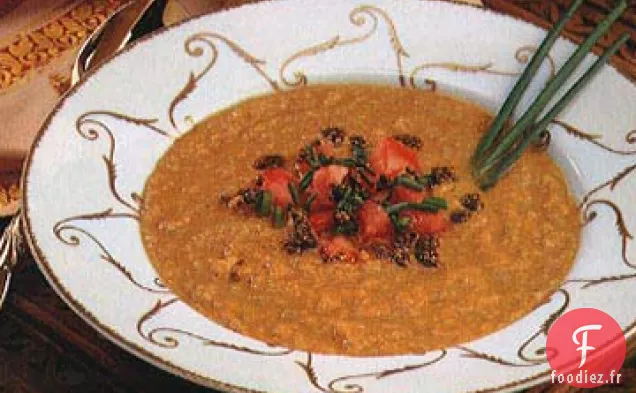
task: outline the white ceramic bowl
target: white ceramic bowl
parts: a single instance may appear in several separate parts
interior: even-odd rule
[[[25,182],[25,214],[32,248],[47,278],[71,307],[95,328],[122,347],[157,366],[200,383],[229,391],[369,393],[374,392],[475,392],[512,391],[546,381],[550,369],[544,354],[547,328],[563,312],[580,307],[595,307],[612,315],[630,336],[636,324],[636,251],[633,240],[636,229],[636,117],[636,88],[608,66],[552,128],[550,152],[563,168],[588,222],[583,230],[581,248],[568,280],[549,302],[508,327],[471,343],[421,354],[365,358],[323,355],[272,347],[219,326],[192,310],[160,283],[143,249],[138,227],[140,193],[155,164],[177,137],[208,115],[250,96],[296,87],[303,83],[379,80],[406,88],[442,88],[478,99],[494,108],[501,102],[545,32],[526,23],[475,8],[440,2],[373,0],[364,1],[292,0],[281,2],[267,2],[222,13],[200,17],[153,35],[112,59],[67,94],[47,120],[30,154]],[[562,63],[574,45],[561,39],[551,54],[556,66]],[[553,65],[545,64],[539,76],[545,81]],[[541,83],[533,84],[533,95]]]

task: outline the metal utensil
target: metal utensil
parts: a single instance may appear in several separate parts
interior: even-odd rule
[[[74,64],[71,79],[71,85],[77,84],[88,70],[98,65],[128,44],[151,32],[163,27],[163,16],[166,6],[167,0],[140,0],[131,3],[119,9],[97,30],[90,36],[81,48]],[[26,251],[22,209],[20,208],[10,220],[0,238],[0,311],[7,297],[12,271]]]
[[[95,67],[130,43],[151,32],[163,27],[163,16],[166,6],[167,0],[140,0],[128,4],[115,11],[103,25],[90,36],[81,48],[74,64],[71,77],[71,85],[76,84],[88,70]]]
[[[10,282],[12,269],[16,266],[21,255],[23,255],[25,249],[24,244],[24,239],[22,229],[22,216],[19,212],[11,220],[5,229],[3,234],[0,238],[0,311],[6,299]]]

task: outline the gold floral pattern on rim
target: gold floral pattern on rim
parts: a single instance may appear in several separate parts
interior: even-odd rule
[[[370,30],[360,36],[347,39],[343,39],[338,35],[326,41],[301,50],[291,56],[287,59],[283,61],[279,70],[279,76],[283,84],[289,87],[296,87],[305,85],[309,82],[306,73],[299,70],[293,73],[294,80],[289,80],[286,74],[287,69],[293,62],[304,57],[310,57],[318,55],[338,47],[346,46],[361,43],[367,40],[377,31],[380,18],[388,25],[390,42],[396,58],[398,77],[399,82],[402,87],[406,87],[406,80],[404,72],[403,58],[409,56],[401,42],[395,24],[386,12],[376,7],[370,6],[361,6],[352,10],[349,16],[349,20],[354,26],[363,27],[367,22],[366,17],[370,18],[372,22]]]
[[[416,88],[427,89],[433,91],[437,91],[437,82],[429,78],[424,79],[425,86],[418,86],[417,79],[420,73],[426,70],[437,69],[443,69],[454,72],[480,73],[493,75],[513,77],[521,75],[521,71],[508,71],[496,69],[494,63],[490,62],[479,65],[467,65],[450,62],[439,62],[435,63],[427,63],[416,66],[411,72],[409,78],[409,83],[411,87]],[[515,53],[515,59],[521,64],[525,64],[529,61],[530,57],[537,49],[535,46],[521,46]],[[551,79],[556,73],[556,67],[555,62],[552,56],[548,53],[547,58],[547,63],[549,67],[549,74]]]

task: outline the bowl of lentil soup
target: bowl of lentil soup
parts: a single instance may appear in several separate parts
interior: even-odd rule
[[[473,8],[445,3],[372,1],[364,2],[270,2],[197,18],[159,33],[110,60],[63,99],[44,126],[30,156],[25,183],[25,214],[31,245],[46,276],[75,311],[110,339],[151,363],[202,384],[228,391],[323,391],[342,392],[417,391],[454,392],[511,391],[543,382],[550,370],[545,354],[546,326],[563,313],[582,306],[600,308],[616,319],[628,336],[632,334],[636,312],[629,307],[634,277],[632,236],[636,213],[629,201],[635,190],[632,109],[636,100],[633,84],[608,67],[496,187],[484,193],[473,184],[468,164],[474,146],[492,119],[493,104],[501,101],[544,32],[521,22]],[[562,39],[538,74],[545,82],[574,45]],[[459,10],[471,23],[453,23]],[[612,102],[602,99],[610,94],[621,99]],[[536,94],[543,81],[530,88]]]

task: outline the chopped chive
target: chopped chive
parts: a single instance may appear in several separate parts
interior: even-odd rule
[[[308,145],[306,148],[307,151],[310,159],[313,163],[314,162],[317,160],[316,155],[314,149],[312,145]]]
[[[415,177],[416,181],[421,184],[426,186],[430,186],[434,177],[432,174],[423,174],[425,175],[420,175]]]
[[[321,166],[326,166],[332,163],[332,159],[321,153],[318,156],[318,160]]]
[[[376,173],[368,164],[365,164],[360,166],[360,168],[361,168],[368,173],[373,176],[377,175],[376,174]]]
[[[312,204],[313,203],[317,196],[317,194],[316,193],[312,193],[307,199],[305,202],[304,209],[305,210],[310,213]]]
[[[412,220],[408,217],[398,217],[397,220],[397,225],[400,231],[405,230],[403,229],[407,228],[411,221]]]
[[[407,209],[427,212],[436,213],[442,208],[434,204],[424,203],[426,202],[418,204],[416,203],[412,203],[407,206]]]
[[[396,184],[399,185],[403,186],[409,189],[417,191],[422,191],[424,190],[424,186],[411,177],[405,176],[399,176],[396,180]]]
[[[428,197],[422,201],[422,204],[427,204],[432,206],[436,206],[441,209],[447,209],[448,207],[447,201],[443,198],[439,197]]]
[[[306,145],[303,150],[304,150],[305,154],[305,159],[309,164],[312,168],[316,168],[320,167],[320,164],[314,150],[312,145]]]
[[[294,184],[292,183],[288,183],[288,188],[294,205],[298,205],[299,201],[299,195],[298,190]]]
[[[410,204],[407,202],[404,202],[400,203],[388,206],[386,209],[387,214],[391,216],[392,215],[396,215],[401,211],[405,209]]]
[[[435,213],[442,209],[447,209],[448,207],[447,202],[443,198],[435,197],[430,197],[425,199],[420,203],[404,202],[389,206],[386,210],[389,215],[393,214],[397,214],[404,210],[414,210],[430,212]]]
[[[358,204],[362,205],[365,201],[361,196],[357,195],[355,197],[354,195],[353,201],[357,203]]]
[[[334,159],[333,162],[335,164],[347,167],[355,167],[358,165],[357,163],[354,159],[350,158],[346,158],[342,159]]]
[[[271,192],[267,191],[262,191],[259,195],[256,206],[257,215],[258,214],[261,216],[266,216],[270,214],[272,205],[272,196]]]
[[[401,232],[405,230],[408,226],[411,220],[407,217],[401,217],[397,214],[391,214],[389,216],[393,225],[395,228],[397,232]]]
[[[349,200],[353,192],[353,190],[351,187],[347,187],[344,193],[337,206],[338,209],[340,209],[350,202]]]
[[[314,170],[310,170],[304,175],[299,184],[299,189],[301,192],[306,190],[309,186],[313,180],[314,173],[315,171]]]
[[[284,226],[285,226],[285,217],[284,210],[279,206],[274,207],[273,223],[276,228],[280,228]]]
[[[365,171],[358,171],[359,176],[361,177],[364,182],[368,185],[372,185],[373,183],[373,181],[363,172]]]

